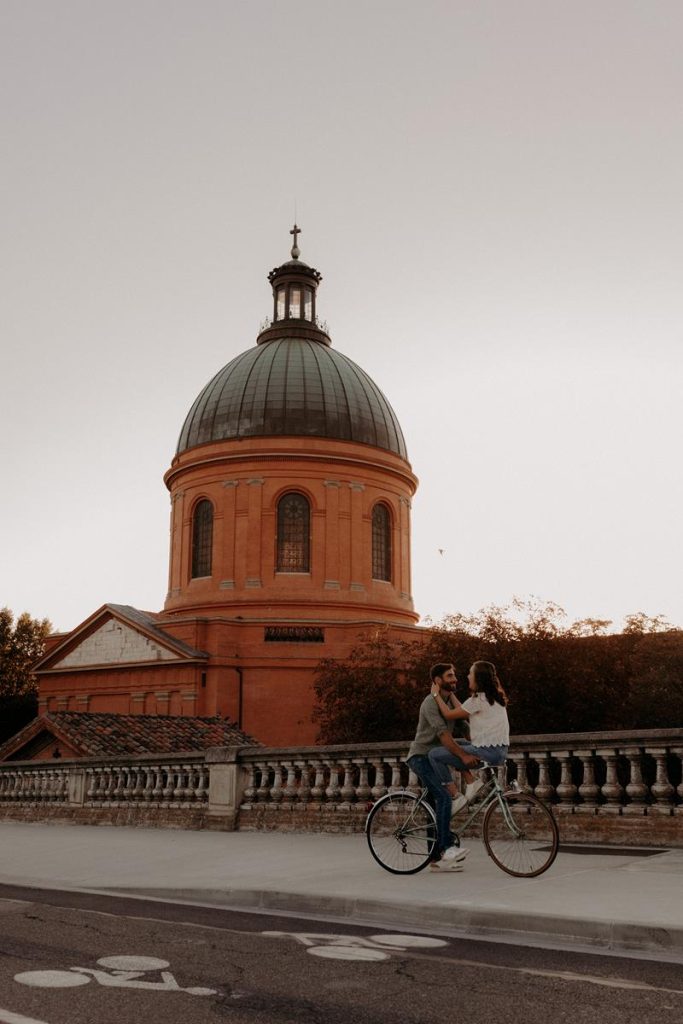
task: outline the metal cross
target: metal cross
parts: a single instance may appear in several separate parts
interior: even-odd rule
[[[291,252],[292,257],[296,259],[299,255],[298,241],[297,237],[301,232],[296,223],[295,222],[294,228],[290,230],[290,234],[294,236],[294,241]]]

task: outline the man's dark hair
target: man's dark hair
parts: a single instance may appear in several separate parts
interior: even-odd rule
[[[453,667],[452,663],[437,663],[430,668],[430,678],[432,682],[438,677],[443,677],[444,673]]]

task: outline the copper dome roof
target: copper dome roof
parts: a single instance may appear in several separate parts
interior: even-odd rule
[[[406,446],[398,420],[388,401],[370,377],[353,361],[331,348],[326,335],[316,341],[306,329],[299,336],[295,325],[290,323],[289,332],[282,335],[284,323],[274,338],[271,331],[263,331],[259,344],[240,354],[219,371],[200,393],[189,412],[181,431],[177,449],[178,454],[201,444],[246,437],[287,436],[315,436],[363,443],[393,452],[407,460]]]

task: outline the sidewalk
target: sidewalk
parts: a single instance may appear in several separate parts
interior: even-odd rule
[[[499,871],[476,840],[466,844],[470,852],[462,872],[394,876],[384,871],[372,860],[363,835],[289,834],[266,832],[225,833],[116,827],[69,826],[0,822],[0,883],[60,889],[85,889],[246,909],[274,910],[417,930],[432,930],[533,944],[647,952],[683,962],[683,850],[610,852],[561,853],[548,872],[536,879],[515,879]]]

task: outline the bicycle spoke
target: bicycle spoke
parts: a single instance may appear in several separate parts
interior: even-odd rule
[[[435,819],[431,808],[412,794],[403,791],[384,796],[371,810],[366,825],[366,835],[371,852],[380,865],[390,872],[403,874],[414,873],[425,867],[436,840]]]
[[[559,843],[559,836],[556,822],[549,809],[539,800],[530,794],[518,793],[507,793],[490,806],[484,821],[483,836],[487,851],[497,865],[511,875],[529,877],[537,876],[547,869],[554,861]]]

